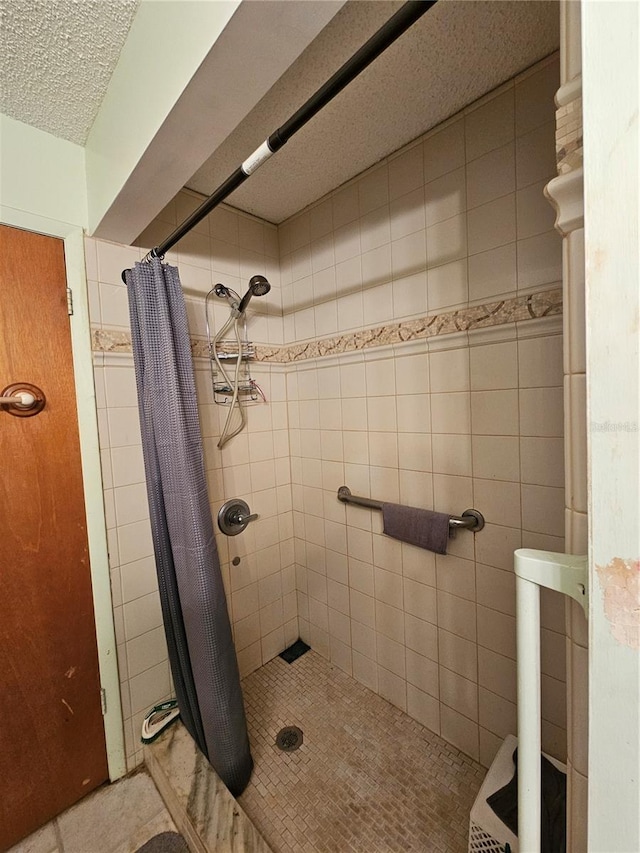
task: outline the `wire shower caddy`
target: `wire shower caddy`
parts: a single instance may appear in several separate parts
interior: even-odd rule
[[[212,288],[207,294],[205,302],[206,329],[211,378],[215,403],[219,405],[231,405],[234,389],[220,373],[214,355],[214,351],[220,361],[229,365],[228,374],[235,376],[238,358],[241,362],[238,377],[238,401],[242,406],[263,401],[264,397],[262,390],[250,374],[250,363],[255,357],[255,346],[248,338],[246,315],[244,316],[242,326],[242,333],[240,337],[240,348],[236,339],[223,339],[218,341],[213,338],[211,332],[213,326],[210,313],[210,297],[216,294]]]

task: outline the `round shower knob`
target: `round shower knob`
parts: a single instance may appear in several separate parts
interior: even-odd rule
[[[235,498],[229,500],[223,504],[218,513],[217,519],[219,528],[225,535],[232,536],[237,535],[245,530],[249,522],[258,518],[258,514],[251,514],[248,504],[242,499]]]

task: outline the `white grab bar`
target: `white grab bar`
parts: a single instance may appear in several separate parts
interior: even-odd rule
[[[519,549],[514,552],[514,563],[516,578],[517,690],[518,754],[518,853],[541,853],[541,752],[540,647],[540,586],[563,592],[578,601],[588,616],[587,557],[578,556],[528,549]]]

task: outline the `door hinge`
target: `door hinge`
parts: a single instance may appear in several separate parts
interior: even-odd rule
[[[102,714],[106,716],[107,710],[107,699],[106,690],[103,688],[101,688],[100,691],[101,704]]]
[[[68,315],[70,316],[74,314],[73,303],[73,297],[72,290],[68,286],[66,290],[67,294],[67,301]]]

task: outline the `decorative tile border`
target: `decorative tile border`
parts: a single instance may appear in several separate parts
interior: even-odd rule
[[[558,173],[562,174],[580,166],[582,162],[583,136],[582,123],[582,98],[578,97],[566,104],[560,106],[556,112],[556,154]]]
[[[326,356],[385,346],[477,329],[503,325],[562,314],[562,288],[555,288],[551,290],[427,316],[417,319],[379,326],[330,338],[279,346],[255,345],[255,361],[286,364]],[[130,332],[93,328],[92,333],[92,349],[96,352],[132,352]],[[192,350],[194,357],[209,357],[207,342],[200,339],[192,339]]]

